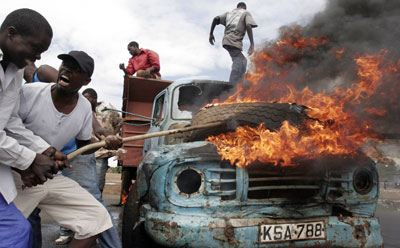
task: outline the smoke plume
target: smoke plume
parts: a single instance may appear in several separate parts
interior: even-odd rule
[[[315,93],[322,92],[331,93],[338,89],[344,91],[361,82],[367,83],[372,80],[379,80],[373,94],[360,97],[354,105],[349,102],[347,108],[356,113],[358,119],[371,121],[379,132],[392,132],[400,133],[400,107],[398,94],[400,93],[400,0],[332,0],[327,3],[326,9],[322,12],[318,13],[308,25],[304,27],[293,25],[281,27],[279,40],[266,42],[263,47],[254,57],[252,70],[246,77],[248,81],[244,83],[241,94],[245,95],[254,92],[266,92],[262,100],[273,101],[279,98],[283,94],[287,94],[285,85],[292,85],[295,89],[301,90],[307,87]],[[358,75],[359,66],[364,66],[358,58],[372,56],[378,61],[376,75]],[[256,75],[262,75],[257,89],[250,91],[245,90],[254,86],[251,82]]]

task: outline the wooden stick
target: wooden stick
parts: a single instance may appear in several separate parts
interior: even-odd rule
[[[162,136],[179,133],[186,132],[194,130],[199,129],[209,128],[218,126],[222,124],[221,122],[216,122],[218,123],[204,124],[206,125],[191,126],[184,128],[167,130],[167,131],[156,132],[142,135],[138,135],[124,138],[122,139],[122,143],[150,138]],[[103,147],[106,145],[105,141],[101,141],[99,142],[90,144],[80,148],[69,154],[67,156],[68,159],[71,159],[77,156],[90,150]]]

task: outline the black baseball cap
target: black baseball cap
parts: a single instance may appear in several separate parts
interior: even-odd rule
[[[76,61],[79,65],[82,71],[86,72],[89,76],[89,77],[93,74],[94,68],[94,61],[92,57],[91,57],[86,53],[82,51],[77,51],[73,50],[75,51],[71,51],[67,54],[62,54],[58,55],[58,58],[62,60],[68,59],[72,59]]]

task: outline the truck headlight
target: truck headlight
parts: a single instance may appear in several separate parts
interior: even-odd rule
[[[356,192],[362,195],[364,195],[370,192],[373,186],[373,176],[371,171],[365,168],[360,168],[355,171],[354,170],[353,179],[353,186]]]
[[[201,186],[202,182],[202,177],[199,171],[196,170],[191,168],[186,168],[178,173],[176,177],[176,181],[175,182],[177,187],[180,192],[185,194],[188,196],[197,192],[198,192]]]

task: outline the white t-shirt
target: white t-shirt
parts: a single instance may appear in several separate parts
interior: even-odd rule
[[[92,113],[91,106],[88,100],[80,94],[78,100],[77,104],[71,113],[67,114],[60,113],[55,107],[51,95],[51,88],[55,83],[31,83],[23,85],[21,92],[20,108],[19,113],[20,116],[27,129],[31,130],[37,135],[41,137],[52,146],[59,150],[61,150],[71,139],[75,138],[79,140],[91,140],[92,124]]]

